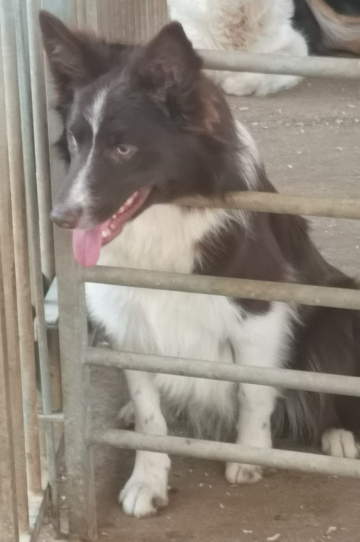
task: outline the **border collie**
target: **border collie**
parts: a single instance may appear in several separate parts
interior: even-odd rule
[[[253,53],[267,53],[300,56],[306,56],[308,52],[307,43],[300,31],[293,28],[292,23],[292,18],[294,14],[294,4],[292,0],[168,0],[168,5],[170,18],[178,21],[182,24],[187,35],[195,48],[201,49],[224,50],[242,50]],[[263,96],[296,85],[302,78],[297,76],[271,74],[239,73],[221,71],[213,72],[208,73],[216,82],[221,84],[226,93],[240,96],[253,94]]]
[[[182,273],[355,288],[355,282],[327,263],[310,240],[306,220],[295,216],[176,206],[177,197],[196,195],[217,197],[236,190],[276,192],[266,174],[253,140],[245,128],[234,121],[221,90],[201,72],[202,63],[178,22],[165,26],[147,46],[136,48],[110,44],[68,29],[54,16],[42,11],[40,18],[45,47],[56,87],[57,106],[65,125],[60,145],[69,164],[61,193],[53,207],[52,218],[59,226],[72,229],[74,257],[82,267],[96,264]],[[360,315],[356,311],[297,306],[293,304],[95,284],[87,286],[87,304],[92,321],[103,327],[114,349],[264,367],[288,367],[302,370],[360,376]],[[355,435],[360,425],[360,399],[307,393],[283,392],[270,387],[128,371],[126,376],[132,402],[123,413],[129,417],[133,408],[137,432],[166,435],[165,405],[171,405],[178,414],[184,413],[199,430],[222,423],[236,428],[238,445],[270,449],[272,445],[272,418],[296,434],[322,444],[323,453],[355,459],[359,453]],[[168,455],[137,451],[134,472],[119,496],[126,514],[145,517],[168,502],[167,489],[170,460]],[[255,482],[261,478],[260,467],[228,462],[225,476],[230,483]]]

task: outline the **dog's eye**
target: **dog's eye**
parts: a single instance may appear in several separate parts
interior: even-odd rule
[[[135,154],[137,150],[135,146],[131,145],[121,144],[115,147],[115,153],[117,157],[126,158],[130,158]]]

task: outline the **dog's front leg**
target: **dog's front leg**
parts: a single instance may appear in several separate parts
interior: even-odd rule
[[[267,448],[272,448],[271,421],[271,416],[275,407],[277,392],[274,388],[269,387],[245,384],[240,384],[239,389],[239,412],[237,428],[237,438],[236,443],[244,447]],[[228,462],[226,466],[226,478],[231,484],[250,483],[254,483],[261,479],[261,467],[253,465],[241,464]]]
[[[159,507],[167,506],[168,501],[167,492],[168,476],[170,465],[170,459],[166,454],[137,451],[134,470],[130,478],[121,492],[119,499],[122,504],[125,513],[140,518],[154,514]],[[167,435],[167,426],[161,411],[159,392],[155,385],[153,376],[146,373],[127,371],[126,376],[128,385],[135,412],[135,428],[137,432],[161,435]]]
[[[270,311],[264,315],[249,316],[244,323],[242,335],[239,340],[234,346],[236,363],[247,365],[272,368],[283,366],[287,362],[289,342],[293,312],[288,306],[282,303],[274,303]],[[272,448],[271,419],[279,392],[272,387],[247,384],[239,384],[238,394],[239,408],[236,443],[244,447],[265,448]],[[257,466],[228,462],[226,468],[226,478],[231,483],[252,483],[261,479],[261,467]]]

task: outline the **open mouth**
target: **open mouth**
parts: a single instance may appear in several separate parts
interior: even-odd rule
[[[135,192],[121,207],[111,218],[99,225],[89,230],[73,230],[73,251],[75,259],[80,266],[87,267],[92,267],[96,264],[100,256],[101,248],[109,243],[120,234],[126,222],[142,207],[150,192],[150,188],[144,188]]]
[[[149,189],[142,189],[135,192],[110,219],[101,225],[102,229],[101,233],[102,239],[102,246],[103,246],[111,242],[122,230],[124,225],[136,212],[144,203],[149,193]]]

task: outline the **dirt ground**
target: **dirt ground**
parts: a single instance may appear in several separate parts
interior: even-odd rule
[[[253,486],[232,487],[223,479],[223,468],[221,464],[189,459],[174,458],[170,482],[170,506],[156,517],[140,521],[125,517],[117,503],[117,494],[130,474],[134,454],[111,449],[96,450],[96,465],[99,539],[108,542],[284,542],[317,542],[329,540],[343,542],[358,542],[360,529],[360,481],[329,476],[318,476],[276,471],[267,472],[264,480]],[[270,177],[277,188],[284,193],[353,197],[360,197],[360,108],[358,83],[338,82],[313,80],[303,82],[298,88],[265,98],[231,99],[234,112],[250,129],[258,143]],[[325,219],[312,219],[315,240],[328,259],[348,273],[360,275],[360,224],[354,221]],[[122,377],[116,370],[97,370],[92,373],[93,387],[93,412],[96,423],[116,427],[115,416],[124,399]],[[41,542],[52,541],[51,528],[45,526],[40,537]],[[63,512],[66,516],[66,498],[63,498]]]

